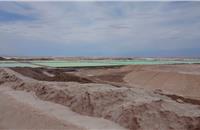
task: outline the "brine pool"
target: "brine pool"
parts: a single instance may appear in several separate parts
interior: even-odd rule
[[[78,60],[74,61],[54,60],[49,60],[41,61],[43,60],[33,61],[26,61],[22,62],[16,61],[0,61],[0,67],[34,67],[32,68],[39,67],[87,67],[109,66],[113,66],[130,65],[149,65],[166,64],[189,64],[200,63],[200,60],[195,59],[191,59],[189,60],[151,60]]]

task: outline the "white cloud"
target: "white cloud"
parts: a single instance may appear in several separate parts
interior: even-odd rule
[[[35,39],[47,42],[58,44],[62,47],[62,44],[65,45],[73,44],[78,46],[80,44],[93,44],[107,46],[118,51],[135,50],[141,49],[141,50],[158,48],[156,49],[170,50],[190,48],[196,46],[200,47],[195,41],[200,39],[200,32],[199,34],[200,25],[199,21],[200,17],[200,2],[183,3],[185,2],[178,3],[164,2],[153,3],[143,2],[119,2],[113,3],[83,2],[47,2],[5,3],[2,2],[0,9],[6,11],[23,15],[28,16],[36,17],[35,20],[30,21],[20,20],[22,21],[4,22],[0,22],[0,34],[6,34],[8,40],[11,36],[27,39],[33,40]]]

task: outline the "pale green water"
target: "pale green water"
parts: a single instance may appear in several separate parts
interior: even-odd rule
[[[111,66],[128,65],[147,65],[164,64],[179,64],[184,63],[189,64],[196,63],[200,63],[200,60],[196,60],[191,59],[191,60],[180,61],[168,60],[88,60],[70,61],[57,60],[39,61],[28,61],[31,63],[21,63],[14,61],[0,61],[0,67],[39,67],[43,66],[54,67],[79,67],[96,66]],[[32,63],[34,64],[31,64]]]
[[[20,63],[13,61],[0,61],[0,67],[30,67],[34,68],[35,67],[40,67],[38,66],[27,63]]]
[[[147,60],[81,60],[79,61],[34,61],[35,64],[48,66],[53,67],[76,67],[93,66],[110,66],[117,65],[115,66],[124,65],[145,65],[162,64],[176,64],[185,63],[189,64],[196,63],[200,63],[200,60],[196,60],[180,61],[167,61],[161,60],[163,61]]]

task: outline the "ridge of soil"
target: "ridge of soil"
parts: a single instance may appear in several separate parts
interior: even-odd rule
[[[52,102],[67,106],[72,110],[83,115],[98,117],[107,119],[119,124],[122,126],[131,130],[155,130],[159,129],[166,130],[198,130],[200,127],[200,110],[198,105],[194,105],[186,103],[179,103],[164,95],[156,94],[152,91],[147,91],[142,89],[122,87],[118,88],[111,85],[105,84],[99,84],[95,83],[83,84],[72,82],[43,82],[36,80],[30,80],[32,81],[25,80],[25,77],[17,75],[12,71],[12,73],[8,73],[6,70],[1,72],[2,78],[6,80],[4,83],[10,84],[11,87],[16,90],[23,90],[27,91],[34,92],[37,97],[43,100]]]
[[[62,70],[58,69],[49,69],[37,68],[33,68],[23,67],[25,68],[19,67],[15,67],[17,68],[10,68],[13,70],[25,76],[30,77],[37,80],[44,81],[59,81],[68,82],[72,81],[82,83],[93,83],[93,81],[89,79],[82,77],[67,73],[64,73]],[[42,72],[45,71],[55,76],[52,76],[54,77],[46,75]]]
[[[166,96],[170,98],[172,98],[170,99],[177,101],[175,102],[183,103],[187,103],[195,105],[200,105],[200,100],[188,98],[173,94],[168,94],[160,93],[158,94]]]

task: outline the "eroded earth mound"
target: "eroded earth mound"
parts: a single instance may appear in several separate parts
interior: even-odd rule
[[[117,123],[126,128],[132,130],[200,130],[200,105],[191,102],[187,102],[182,98],[177,97],[176,99],[164,94],[160,91],[146,90],[141,88],[122,86],[116,86],[109,84],[103,84],[91,82],[87,83],[71,82],[71,80],[63,82],[53,81],[40,81],[35,78],[27,77],[9,69],[0,69],[0,77],[1,85],[5,84],[10,87],[17,90],[23,90],[31,92],[34,92],[36,96],[43,100],[54,102],[60,104],[67,106],[72,110],[83,115],[91,116],[100,117],[110,120]],[[53,77],[52,73],[45,74],[50,76],[48,77]]]

